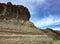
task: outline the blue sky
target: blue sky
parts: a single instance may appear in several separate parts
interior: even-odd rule
[[[30,21],[34,23],[36,27],[42,28],[43,29],[47,28],[51,28],[55,30],[60,30],[60,0],[0,0],[1,4],[3,1],[4,3],[11,2],[12,2],[12,3],[17,5],[17,4],[26,6],[29,10],[31,15]]]

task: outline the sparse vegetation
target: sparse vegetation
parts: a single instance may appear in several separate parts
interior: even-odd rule
[[[60,40],[40,40],[40,38],[37,39],[37,38],[34,39],[32,35],[32,38],[29,39],[27,36],[27,38],[21,37],[17,38],[19,37],[13,38],[6,38],[0,39],[0,44],[60,44]],[[46,39],[46,38],[45,37],[45,39]],[[48,37],[48,39],[49,39],[49,38]]]

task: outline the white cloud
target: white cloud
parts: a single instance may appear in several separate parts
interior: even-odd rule
[[[45,26],[46,27],[52,25],[59,25],[60,23],[60,18],[57,18],[51,15],[49,15],[49,16],[42,19],[35,22],[34,21],[35,26],[40,27],[44,27]]]
[[[54,30],[59,30],[60,32],[60,27],[56,27],[58,28],[51,28]]]

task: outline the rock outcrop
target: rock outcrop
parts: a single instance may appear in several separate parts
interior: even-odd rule
[[[48,28],[44,29],[46,30],[43,30],[44,33],[54,38],[55,39],[59,39],[60,41],[60,32],[59,34],[60,31],[56,31],[52,29]]]
[[[11,19],[15,18],[13,19],[25,20],[26,21],[27,19],[27,22],[30,18],[30,15],[29,10],[25,7],[21,5],[12,5],[12,3],[10,2],[6,3],[8,4],[2,3],[0,3],[0,19],[1,19],[5,20],[3,19],[7,20]]]
[[[35,25],[29,21],[29,20],[31,16],[30,17],[30,13],[28,9],[28,8],[25,7],[21,5],[14,5],[10,2],[6,3],[8,4],[2,3],[0,3],[0,21],[3,21],[9,23],[7,22],[11,22],[15,23],[16,22],[21,24],[25,24],[32,27],[33,26]],[[28,21],[28,22],[27,23],[27,21]]]
[[[45,35],[52,36],[58,39],[60,39],[60,31],[55,31],[49,28],[45,29],[47,30],[42,30],[38,28],[35,27],[33,23],[29,21],[30,17],[31,17],[28,9],[25,7],[21,5],[14,5],[10,2],[6,3],[8,4],[2,3],[0,3],[0,34],[4,35],[2,34],[5,33],[3,34],[7,33],[5,34],[9,33],[20,34],[29,34],[33,35],[31,34],[36,35],[36,34],[39,35]],[[21,24],[22,24],[22,25],[21,26]]]

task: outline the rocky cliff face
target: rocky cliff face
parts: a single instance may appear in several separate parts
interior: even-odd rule
[[[30,15],[28,8],[25,7],[21,5],[14,5],[10,2],[6,3],[8,4],[2,3],[0,3],[0,23],[1,21],[9,23],[12,22],[16,24],[17,23],[27,25],[32,27],[33,26],[35,25],[31,22],[29,20],[31,16]]]
[[[3,3],[0,3],[0,34],[2,34],[2,35],[6,33],[7,34],[9,35],[10,33],[13,34],[11,33],[18,34],[29,34],[33,35],[31,34],[36,35],[36,34],[39,35],[46,35],[50,36],[54,38],[60,39],[60,31],[55,31],[49,28],[45,29],[47,30],[42,30],[38,28],[35,27],[33,23],[29,21],[30,17],[30,15],[29,10],[25,7],[21,5],[12,5],[9,1],[7,4]],[[21,26],[21,24],[22,24],[22,25]]]
[[[0,19],[1,19],[5,20],[3,19],[8,20],[14,18],[14,19],[25,20],[25,21],[30,19],[30,15],[29,10],[25,7],[21,5],[12,5],[12,3],[10,2],[6,3],[8,4],[2,3],[0,3]]]

